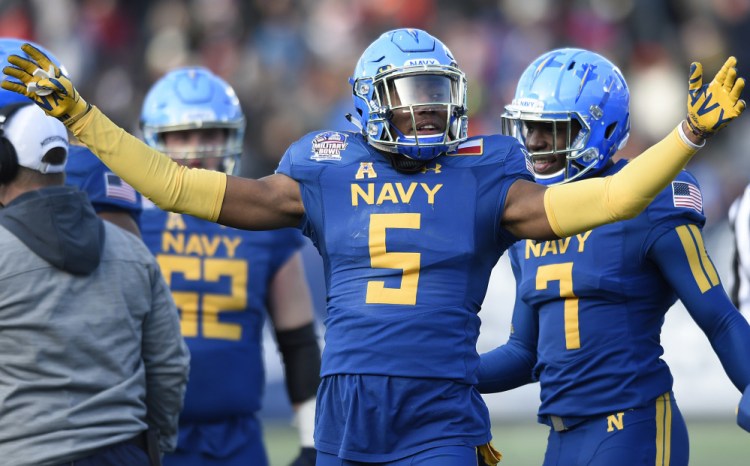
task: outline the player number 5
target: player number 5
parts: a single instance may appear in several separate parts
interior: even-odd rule
[[[421,214],[415,213],[398,213],[396,214],[372,214],[370,218],[369,235],[369,249],[372,268],[395,269],[402,270],[401,286],[397,288],[387,288],[384,281],[372,280],[368,282],[366,297],[366,304],[389,304],[412,305],[416,304],[420,267],[421,254],[409,252],[386,252],[386,230],[391,229],[420,229]]]

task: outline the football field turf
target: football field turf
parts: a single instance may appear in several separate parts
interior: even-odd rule
[[[735,424],[729,421],[701,420],[688,420],[688,427],[691,441],[690,466],[747,466],[750,462],[750,434],[743,431]],[[500,466],[539,466],[542,462],[547,433],[547,426],[522,422],[513,423],[494,423],[493,428],[493,442],[504,456]],[[266,443],[270,459],[270,466],[288,466],[296,454],[298,442],[296,432],[291,426],[280,423],[267,422],[265,426]]]

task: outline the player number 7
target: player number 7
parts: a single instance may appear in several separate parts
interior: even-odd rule
[[[579,311],[579,298],[575,296],[573,291],[572,262],[567,263],[544,265],[538,268],[536,279],[536,290],[547,290],[548,283],[552,281],[559,281],[560,297],[564,299],[564,318],[566,349],[572,350],[581,348],[580,342],[579,321],[578,317]]]

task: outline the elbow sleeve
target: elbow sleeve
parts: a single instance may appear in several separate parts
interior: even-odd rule
[[[315,396],[320,382],[321,357],[314,325],[312,322],[296,329],[276,331],[277,344],[282,355],[285,371],[285,378],[287,391],[291,402],[295,404],[305,401]]]

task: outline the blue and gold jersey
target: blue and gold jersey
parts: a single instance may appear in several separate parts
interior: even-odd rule
[[[748,354],[750,330],[730,303],[703,243],[701,229],[705,221],[700,188],[692,175],[683,171],[639,216],[567,238],[539,242],[524,240],[513,246],[509,253],[517,284],[517,297],[513,318],[513,330],[508,343],[481,357],[480,389],[484,392],[506,390],[538,379],[541,385],[540,415],[579,417],[591,416],[645,406],[672,388],[672,375],[662,356],[660,333],[666,312],[679,297],[684,303],[691,315],[710,339],[730,377],[740,388],[750,382],[750,372],[742,354]],[[618,172],[626,162],[621,160],[604,175]]]
[[[66,184],[77,187],[82,191],[86,192],[96,212],[127,212],[138,224],[141,211],[141,195],[110,170],[86,147],[71,145],[69,149],[69,155],[66,167]]]
[[[277,171],[298,181],[306,213],[301,227],[323,256],[328,295],[326,326],[315,435],[317,449],[354,461],[387,462],[437,445],[478,445],[489,441],[489,413],[474,386],[479,359],[475,348],[480,324],[477,314],[485,295],[490,273],[498,258],[517,239],[499,226],[508,189],[518,179],[532,180],[517,140],[502,136],[470,138],[452,154],[439,156],[417,173],[401,174],[359,134],[333,131],[309,134],[290,146]]]
[[[238,230],[186,215],[165,212],[155,207],[144,209],[141,224],[143,239],[156,258],[169,285],[176,305],[180,313],[181,329],[191,353],[191,369],[181,422],[217,422],[239,416],[251,416],[260,409],[264,382],[262,350],[262,332],[267,312],[268,288],[276,272],[302,245],[303,237],[295,228],[268,232],[258,232]]]
[[[306,213],[302,227],[324,257],[328,294],[325,349],[323,353],[322,374],[369,374],[450,379],[473,383],[478,359],[475,347],[479,326],[478,310],[484,298],[491,269],[515,238],[500,228],[502,209],[509,186],[519,178],[530,178],[516,141],[498,136],[469,139],[455,154],[438,157],[417,174],[402,174],[393,169],[386,158],[368,145],[361,135],[342,131],[309,134],[290,147],[277,170],[299,182]]]

